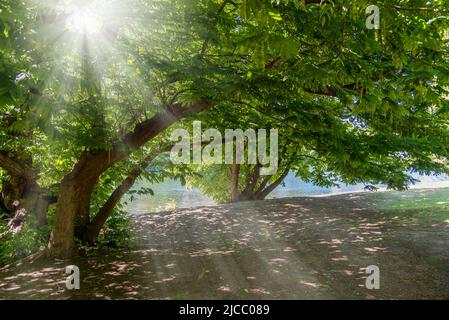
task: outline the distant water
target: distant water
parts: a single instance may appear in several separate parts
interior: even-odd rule
[[[151,185],[142,181],[136,183],[133,189],[138,189],[144,186],[154,189],[155,196],[145,195],[137,196],[132,202],[128,197],[127,211],[137,215],[152,212],[171,210],[178,208],[187,208],[201,206],[208,206],[216,204],[212,199],[204,195],[198,190],[188,190],[178,182],[169,180],[163,183],[155,185]],[[364,184],[350,185],[342,185],[339,187],[327,188],[317,187],[312,184],[304,182],[290,173],[285,180],[283,186],[280,186],[271,193],[268,198],[278,198],[308,196],[319,196],[343,193],[364,191]],[[442,175],[440,176],[414,176],[421,181],[410,188],[449,188],[449,177]]]

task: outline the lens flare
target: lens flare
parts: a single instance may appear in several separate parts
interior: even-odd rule
[[[93,6],[87,6],[79,8],[74,8],[66,21],[66,25],[69,30],[73,32],[85,35],[94,35],[100,33],[103,27],[103,23],[100,11],[96,10]]]

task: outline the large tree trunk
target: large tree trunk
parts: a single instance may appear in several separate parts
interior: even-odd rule
[[[75,232],[80,235],[84,232],[89,222],[89,213],[91,197],[92,193],[100,175],[104,171],[104,167],[107,162],[106,160],[98,157],[93,157],[83,156],[74,167],[72,171],[64,177],[60,185],[59,193],[56,211],[56,217],[48,248],[48,255],[56,257],[66,258],[72,256],[75,252]]]
[[[75,225],[77,233],[82,234],[89,221],[85,222],[86,212],[89,213],[90,200],[93,188],[96,184],[92,182],[83,182],[81,178],[75,179],[71,179],[67,177],[61,182],[56,211],[56,217],[49,245],[49,252],[51,256],[63,257],[70,257],[75,251]]]
[[[231,198],[231,202],[235,202],[238,200],[239,194],[239,188],[238,190],[239,180],[240,164],[237,164],[234,159],[234,163],[232,164],[231,171],[231,185],[230,190]]]
[[[69,257],[74,253],[75,245],[74,231],[75,225],[75,221],[79,206],[78,200],[81,190],[73,181],[64,181],[61,183],[59,197],[57,205],[57,211],[55,222],[49,244],[51,255],[61,257]]]
[[[15,233],[21,230],[22,226],[28,219],[30,215],[34,216],[39,227],[44,226],[47,222],[48,201],[44,195],[42,190],[36,181],[37,175],[30,166],[32,160],[26,161],[10,157],[4,153],[0,153],[0,166],[8,172],[9,180],[4,183],[2,193],[2,205],[11,215],[8,225],[9,232]]]

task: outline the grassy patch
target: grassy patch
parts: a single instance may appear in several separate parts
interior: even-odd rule
[[[384,212],[388,218],[398,220],[402,222],[415,223],[427,226],[435,224],[449,225],[449,189],[428,189],[424,190],[411,190],[403,192],[382,192],[373,195],[372,200],[374,207]]]

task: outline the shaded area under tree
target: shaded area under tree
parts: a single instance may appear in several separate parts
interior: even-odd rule
[[[372,207],[372,194],[351,194],[324,198],[302,198],[247,202],[214,207],[204,207],[144,215],[135,218],[133,225],[137,247],[123,252],[111,251],[97,256],[79,258],[75,261],[39,262],[28,264],[24,262],[12,268],[0,271],[0,298],[63,299],[72,298],[115,299],[122,298],[159,299],[163,298],[180,299],[216,298],[221,299],[276,299],[359,298],[364,299],[449,298],[449,235],[446,225],[421,226],[396,220]],[[81,291],[66,292],[64,267],[73,263],[81,268]],[[370,265],[379,265],[381,272],[381,290],[366,290],[365,285],[365,268]]]

